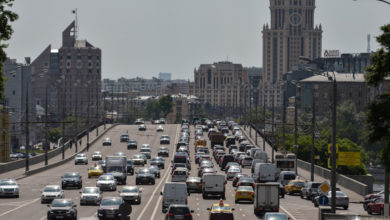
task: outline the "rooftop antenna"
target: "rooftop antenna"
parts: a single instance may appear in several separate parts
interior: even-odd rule
[[[370,53],[371,52],[370,45],[370,39],[371,37],[369,33],[367,36],[367,53]]]
[[[75,24],[74,33],[75,39],[78,39],[79,32],[78,19],[77,13],[77,9],[76,7],[73,11],[72,9],[72,12],[75,16]]]

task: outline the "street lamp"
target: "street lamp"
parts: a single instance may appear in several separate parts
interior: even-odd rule
[[[332,109],[332,138],[331,159],[331,209],[332,213],[336,213],[336,157],[337,159],[336,152],[336,116],[337,94],[337,85],[336,76],[334,70],[332,70],[332,73],[333,77],[329,77],[328,75],[328,79],[332,81],[333,98]],[[305,57],[299,57],[299,59],[305,61],[319,64],[323,64],[323,63],[316,61],[314,61],[309,58]],[[330,66],[326,65],[327,70],[327,74],[328,74]],[[312,156],[314,155],[313,153]]]

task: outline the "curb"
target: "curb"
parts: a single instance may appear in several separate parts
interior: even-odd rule
[[[80,150],[78,151],[80,152],[75,153],[71,156],[61,161],[54,163],[32,170],[25,172],[24,175],[19,177],[15,178],[15,180],[19,180],[23,179],[27,177],[43,171],[46,170],[62,165],[68,162],[73,159],[76,155],[85,151],[86,151],[87,147],[86,145],[85,147]],[[114,124],[103,132],[93,140],[90,143],[90,145],[93,144],[102,136],[107,132],[118,125],[120,124]]]

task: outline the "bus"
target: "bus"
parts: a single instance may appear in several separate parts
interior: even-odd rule
[[[292,153],[280,154],[282,153],[278,153],[276,154],[275,155],[275,163],[277,168],[279,172],[282,171],[296,171],[296,155]]]

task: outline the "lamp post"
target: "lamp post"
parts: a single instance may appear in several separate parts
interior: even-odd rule
[[[26,151],[26,155],[25,166],[26,164],[25,170],[26,172],[29,171],[29,82],[26,82],[26,105],[25,116],[26,120],[25,125],[26,143],[26,148],[25,146]]]
[[[265,144],[266,146],[265,142],[266,140],[265,141],[266,133],[265,135],[266,127],[266,103],[265,98],[264,87],[263,89],[263,151],[265,151]]]
[[[331,164],[331,209],[332,213],[336,213],[336,161],[337,157],[336,152],[336,122],[337,92],[337,86],[336,75],[333,69],[332,72],[333,77],[328,77],[328,79],[332,81],[332,94],[333,98],[332,103],[332,139],[331,158],[330,157]],[[311,60],[310,58],[304,57],[299,57],[299,59],[305,61],[319,64],[323,64],[323,63],[316,61]],[[330,68],[330,66],[326,65],[327,72],[327,76]],[[380,1],[382,0],[377,0]]]

